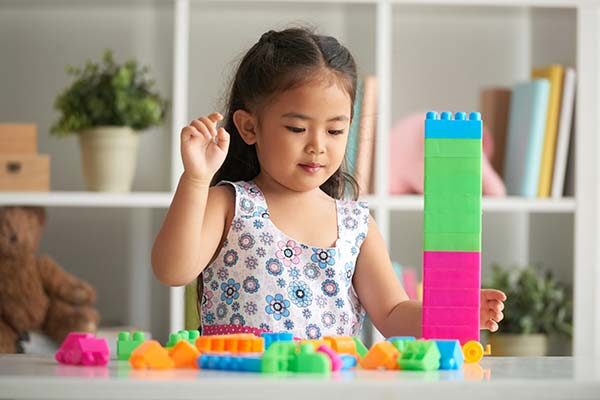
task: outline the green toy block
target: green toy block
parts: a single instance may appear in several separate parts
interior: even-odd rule
[[[169,339],[164,348],[171,348],[176,345],[179,340],[187,340],[190,344],[195,345],[195,341],[199,336],[199,330],[180,330],[175,333],[171,333],[169,336]]]
[[[480,158],[471,158],[431,158],[425,159],[425,168],[427,175],[434,174],[438,176],[474,176],[476,180],[478,176],[481,180],[481,171],[482,167]]]
[[[359,337],[354,336],[352,338],[355,344],[356,351],[361,358],[364,358],[368,352],[368,349],[363,343]]]
[[[407,342],[404,350],[398,358],[398,364],[401,370],[414,370],[427,371],[439,369],[441,355],[436,343],[434,341],[422,340],[416,340]]]
[[[301,373],[308,373],[326,375],[331,375],[332,363],[330,358],[326,354],[319,352],[315,352],[314,348],[312,344],[304,344],[300,346],[300,352],[297,354],[294,367],[294,372]]]
[[[424,251],[481,251],[481,233],[429,233],[424,236]]]
[[[261,372],[266,373],[276,373],[292,371],[295,369],[297,346],[295,342],[280,341],[278,342],[273,342],[264,353],[261,362]]]
[[[474,212],[481,213],[481,194],[455,193],[447,193],[445,194],[429,194],[424,198],[425,210],[438,212],[438,211],[467,212]]]
[[[407,347],[409,342],[415,342],[414,338],[412,339],[395,339],[391,338],[393,339],[388,339],[393,346],[401,353],[405,351]]]
[[[464,195],[476,195],[481,196],[482,190],[481,178],[480,180],[477,175],[445,176],[425,175],[424,186],[425,195],[429,195],[433,194],[438,195],[444,195],[452,193],[460,193]]]
[[[145,336],[143,332],[139,331],[134,331],[132,335],[130,332],[125,331],[121,331],[118,335],[117,346],[117,356],[118,360],[127,361],[130,357],[131,353],[140,345],[145,341]]]
[[[456,158],[467,157],[481,157],[482,147],[482,141],[479,139],[435,139],[427,138],[425,141],[425,158],[442,157]]]
[[[481,213],[476,211],[470,212],[434,212],[428,211],[424,213],[424,228],[425,236],[430,233],[481,233]]]

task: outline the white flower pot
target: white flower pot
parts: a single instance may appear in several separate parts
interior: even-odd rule
[[[79,139],[84,178],[87,190],[94,191],[119,192],[130,192],[135,172],[139,142],[139,137],[131,127],[107,127],[98,127],[80,132]]]
[[[498,334],[489,334],[489,343],[491,346],[491,351],[493,356],[546,356],[548,349],[548,337],[544,334]]]

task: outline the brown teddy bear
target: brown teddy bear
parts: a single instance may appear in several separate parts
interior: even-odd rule
[[[28,332],[34,330],[41,331],[60,344],[70,331],[95,332],[100,316],[93,306],[96,295],[94,288],[87,283],[66,272],[52,258],[36,255],[45,221],[45,212],[43,208],[35,207],[1,207],[0,212],[0,353],[12,353],[22,351],[20,340],[27,336]]]

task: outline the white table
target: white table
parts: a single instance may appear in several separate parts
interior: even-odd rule
[[[59,365],[49,357],[29,355],[0,355],[0,399],[145,399],[272,399],[285,400],[292,399],[311,400],[316,398],[373,400],[386,399],[421,400],[427,398],[459,399],[463,400],[475,398],[486,399],[600,399],[600,359],[561,357],[551,358],[502,358],[486,357],[478,364],[465,365],[464,370],[456,371],[412,372],[408,371],[372,371],[356,370],[339,373],[327,378],[306,375],[274,376],[253,373],[189,370],[150,371],[132,370],[127,362],[111,361],[107,367],[80,367]]]

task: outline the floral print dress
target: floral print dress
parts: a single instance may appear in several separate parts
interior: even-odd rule
[[[352,284],[352,279],[359,250],[367,234],[369,214],[368,206],[364,202],[336,200],[338,228],[338,238],[334,247],[323,248],[306,245],[291,238],[282,232],[272,223],[264,196],[255,182],[230,182],[224,181],[219,184],[231,184],[235,189],[235,212],[230,229],[219,255],[202,273],[204,287],[201,308],[202,331],[204,335],[246,332],[256,333],[291,331],[295,337],[312,339],[334,335],[354,336],[360,333],[365,315]]]

